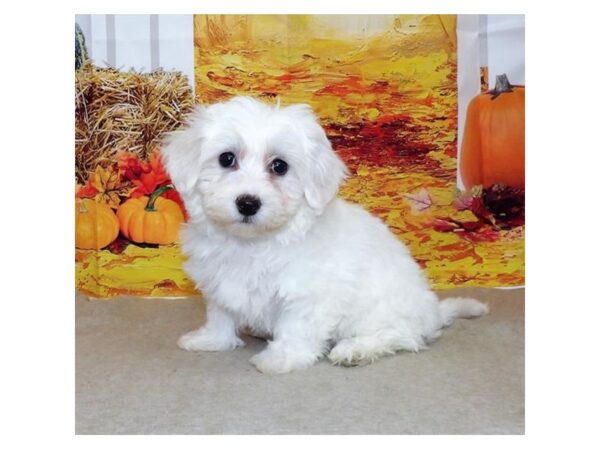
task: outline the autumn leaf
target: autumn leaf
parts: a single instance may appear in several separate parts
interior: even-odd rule
[[[500,184],[495,184],[485,189],[480,185],[473,187],[470,191],[460,192],[456,192],[453,205],[458,211],[470,210],[480,220],[490,225],[496,230],[507,229],[524,225],[525,203],[524,189],[511,187]]]
[[[453,206],[459,211],[470,210],[473,202],[474,192],[478,192],[473,190],[481,187],[476,187],[471,190],[464,191],[460,191],[456,190],[455,193],[455,198],[453,202]]]
[[[431,226],[437,231],[447,232],[448,231],[475,231],[482,227],[484,223],[479,220],[473,221],[462,221],[454,219],[450,217],[445,217],[441,218],[434,218],[432,222],[431,221]]]
[[[114,209],[118,208],[118,207],[121,202],[121,197],[128,197],[132,189],[130,184],[122,184],[118,171],[115,166],[110,166],[105,169],[99,165],[90,179],[90,184],[96,189],[97,193],[94,197],[97,202],[103,203]]]
[[[433,204],[431,197],[429,193],[426,188],[422,188],[415,193],[403,195],[411,207],[411,211],[414,213],[419,213],[429,208]]]
[[[471,209],[472,202],[473,198],[469,196],[466,196],[457,198],[453,201],[453,205],[458,211],[462,211]]]
[[[434,230],[441,232],[448,232],[456,230],[459,226],[454,220],[447,218],[444,219],[440,218],[434,218],[431,223]]]
[[[473,198],[471,206],[471,210],[476,217],[485,222],[491,225],[496,229],[500,229],[499,228],[496,223],[495,216],[485,207],[482,196],[477,196]]]
[[[95,187],[91,185],[89,179],[86,185],[81,185],[77,183],[76,184],[75,197],[78,198],[94,198],[98,192]]]

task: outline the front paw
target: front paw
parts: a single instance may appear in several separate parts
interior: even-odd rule
[[[265,374],[282,374],[297,370],[303,370],[313,365],[318,360],[318,355],[311,352],[303,351],[276,349],[268,348],[263,351],[255,355],[250,359],[250,363],[254,365],[257,370]]]
[[[225,335],[209,330],[206,328],[201,328],[185,334],[180,337],[177,343],[180,348],[190,351],[228,351],[246,345],[237,335]]]

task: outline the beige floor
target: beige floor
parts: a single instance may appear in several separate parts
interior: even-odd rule
[[[204,314],[201,300],[122,299],[109,301],[90,301],[78,295],[76,302],[76,430],[78,434],[522,434],[524,430],[524,290],[465,289],[440,295],[470,294],[489,302],[491,315],[475,320],[459,320],[428,350],[419,354],[404,353],[383,359],[370,366],[351,368],[334,367],[324,360],[306,372],[277,376],[264,376],[249,365],[248,359],[266,345],[263,341],[246,337],[247,346],[228,353],[190,353],[177,349],[175,342],[180,334],[200,325]]]

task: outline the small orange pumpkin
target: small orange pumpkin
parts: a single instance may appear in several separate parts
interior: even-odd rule
[[[98,250],[110,244],[117,238],[119,231],[119,223],[117,217],[110,207],[104,204],[98,203],[91,199],[77,199],[75,207],[75,244],[78,249],[94,249]]]
[[[494,184],[503,184],[518,188],[525,188],[525,86],[510,85],[506,75],[497,76],[495,88],[489,92],[478,95],[469,103],[461,148],[460,165],[461,177],[467,190],[478,184],[488,187]]]
[[[159,196],[172,187],[165,186],[155,190],[149,197],[145,196],[129,199],[118,208],[117,214],[122,234],[132,241],[139,243],[160,244],[164,245],[173,243],[177,240],[180,224],[185,220],[178,203]]]

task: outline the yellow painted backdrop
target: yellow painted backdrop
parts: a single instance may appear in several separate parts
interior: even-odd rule
[[[352,175],[340,192],[343,197],[363,205],[384,220],[398,237],[408,245],[437,289],[461,286],[507,286],[524,284],[524,225],[500,229],[489,223],[473,228],[457,228],[455,223],[473,224],[477,219],[456,192],[457,95],[456,74],[456,16],[242,16],[196,15],[194,22],[196,100],[205,104],[223,100],[235,95],[250,95],[273,101],[278,98],[285,104],[303,102],[312,104],[336,150],[347,163]],[[178,243],[156,246],[140,245],[126,240],[120,235],[116,242],[100,250],[76,249],[76,287],[88,295],[106,297],[122,294],[146,296],[183,296],[195,293],[193,283],[180,268],[183,260]],[[145,155],[123,155],[104,168],[96,168],[86,176],[87,183],[78,193],[105,203],[104,194],[111,194],[115,208],[128,199],[133,189],[145,184],[127,179],[127,169],[132,161],[149,169],[154,186],[169,183],[160,164]],[[112,77],[122,76],[111,72],[97,74],[112,83]]]
[[[196,97],[199,102],[209,103],[240,95],[251,95],[266,99],[278,98],[285,104],[301,102],[310,104],[319,116],[335,148],[350,167],[352,176],[340,191],[345,198],[360,203],[385,220],[390,227],[411,249],[436,287],[524,285],[524,225],[500,231],[488,224],[475,230],[437,231],[434,223],[448,217],[468,223],[476,219],[470,210],[461,208],[456,193],[457,100],[456,65],[456,16],[382,15],[370,16],[320,15],[196,15],[194,21],[195,29]]]

